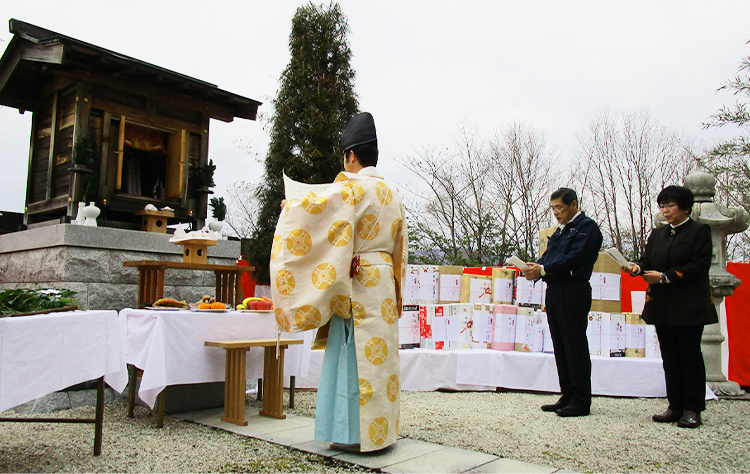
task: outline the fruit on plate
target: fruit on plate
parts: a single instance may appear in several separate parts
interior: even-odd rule
[[[212,305],[211,303],[202,303],[198,305],[198,309],[202,309],[200,310],[207,309],[211,309]]]
[[[209,305],[215,302],[216,302],[215,298],[208,295],[204,295],[201,299],[201,300],[196,303],[199,309],[210,309],[210,307],[208,308],[201,308],[202,303],[203,304],[209,304]]]
[[[236,306],[238,310],[268,310],[273,309],[273,303],[271,299],[266,297],[248,297],[243,300],[242,304]]]
[[[214,302],[210,304],[210,308],[216,310],[222,310],[226,309],[226,305],[224,303],[218,302]]]

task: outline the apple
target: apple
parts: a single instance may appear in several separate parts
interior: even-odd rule
[[[266,301],[260,301],[258,302],[257,303],[257,309],[260,310],[267,310],[271,309],[270,303],[269,303]]]

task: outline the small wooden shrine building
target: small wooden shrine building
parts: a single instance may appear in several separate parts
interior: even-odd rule
[[[260,102],[222,90],[214,85],[11,18],[10,31],[14,35],[0,60],[0,105],[33,112],[29,157],[27,190],[24,223],[27,228],[75,219],[79,201],[94,201],[102,210],[100,225],[137,229],[141,219],[134,214],[149,204],[174,209],[176,221],[192,221],[201,226],[206,216],[208,189],[195,172],[208,164],[209,119],[230,122],[236,117],[255,121]]]

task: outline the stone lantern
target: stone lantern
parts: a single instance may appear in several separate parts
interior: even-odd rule
[[[726,270],[726,235],[742,232],[747,229],[750,217],[743,209],[735,207],[730,208],[714,202],[716,180],[713,175],[703,172],[695,172],[684,178],[684,185],[694,193],[695,201],[690,217],[700,223],[708,224],[711,228],[713,255],[709,274],[710,284],[717,312],[720,316],[720,305],[725,297],[731,295],[742,281]],[[702,339],[702,349],[706,370],[706,377],[709,387],[718,395],[738,396],[745,393],[738,384],[727,380],[722,371],[722,358],[721,345],[725,338],[721,332],[721,327],[718,323],[705,326]]]

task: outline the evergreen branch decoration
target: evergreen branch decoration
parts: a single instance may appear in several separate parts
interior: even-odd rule
[[[212,197],[209,204],[212,210],[212,214],[215,219],[219,221],[223,221],[226,217],[227,207],[223,197]]]
[[[66,289],[9,289],[0,292],[0,317],[41,312],[46,312],[57,309],[67,309],[73,306],[77,308],[78,302],[75,298],[76,292]]]
[[[205,165],[193,168],[193,174],[194,184],[196,188],[205,187],[215,187],[214,176],[216,168],[212,160],[208,160],[210,161]]]

